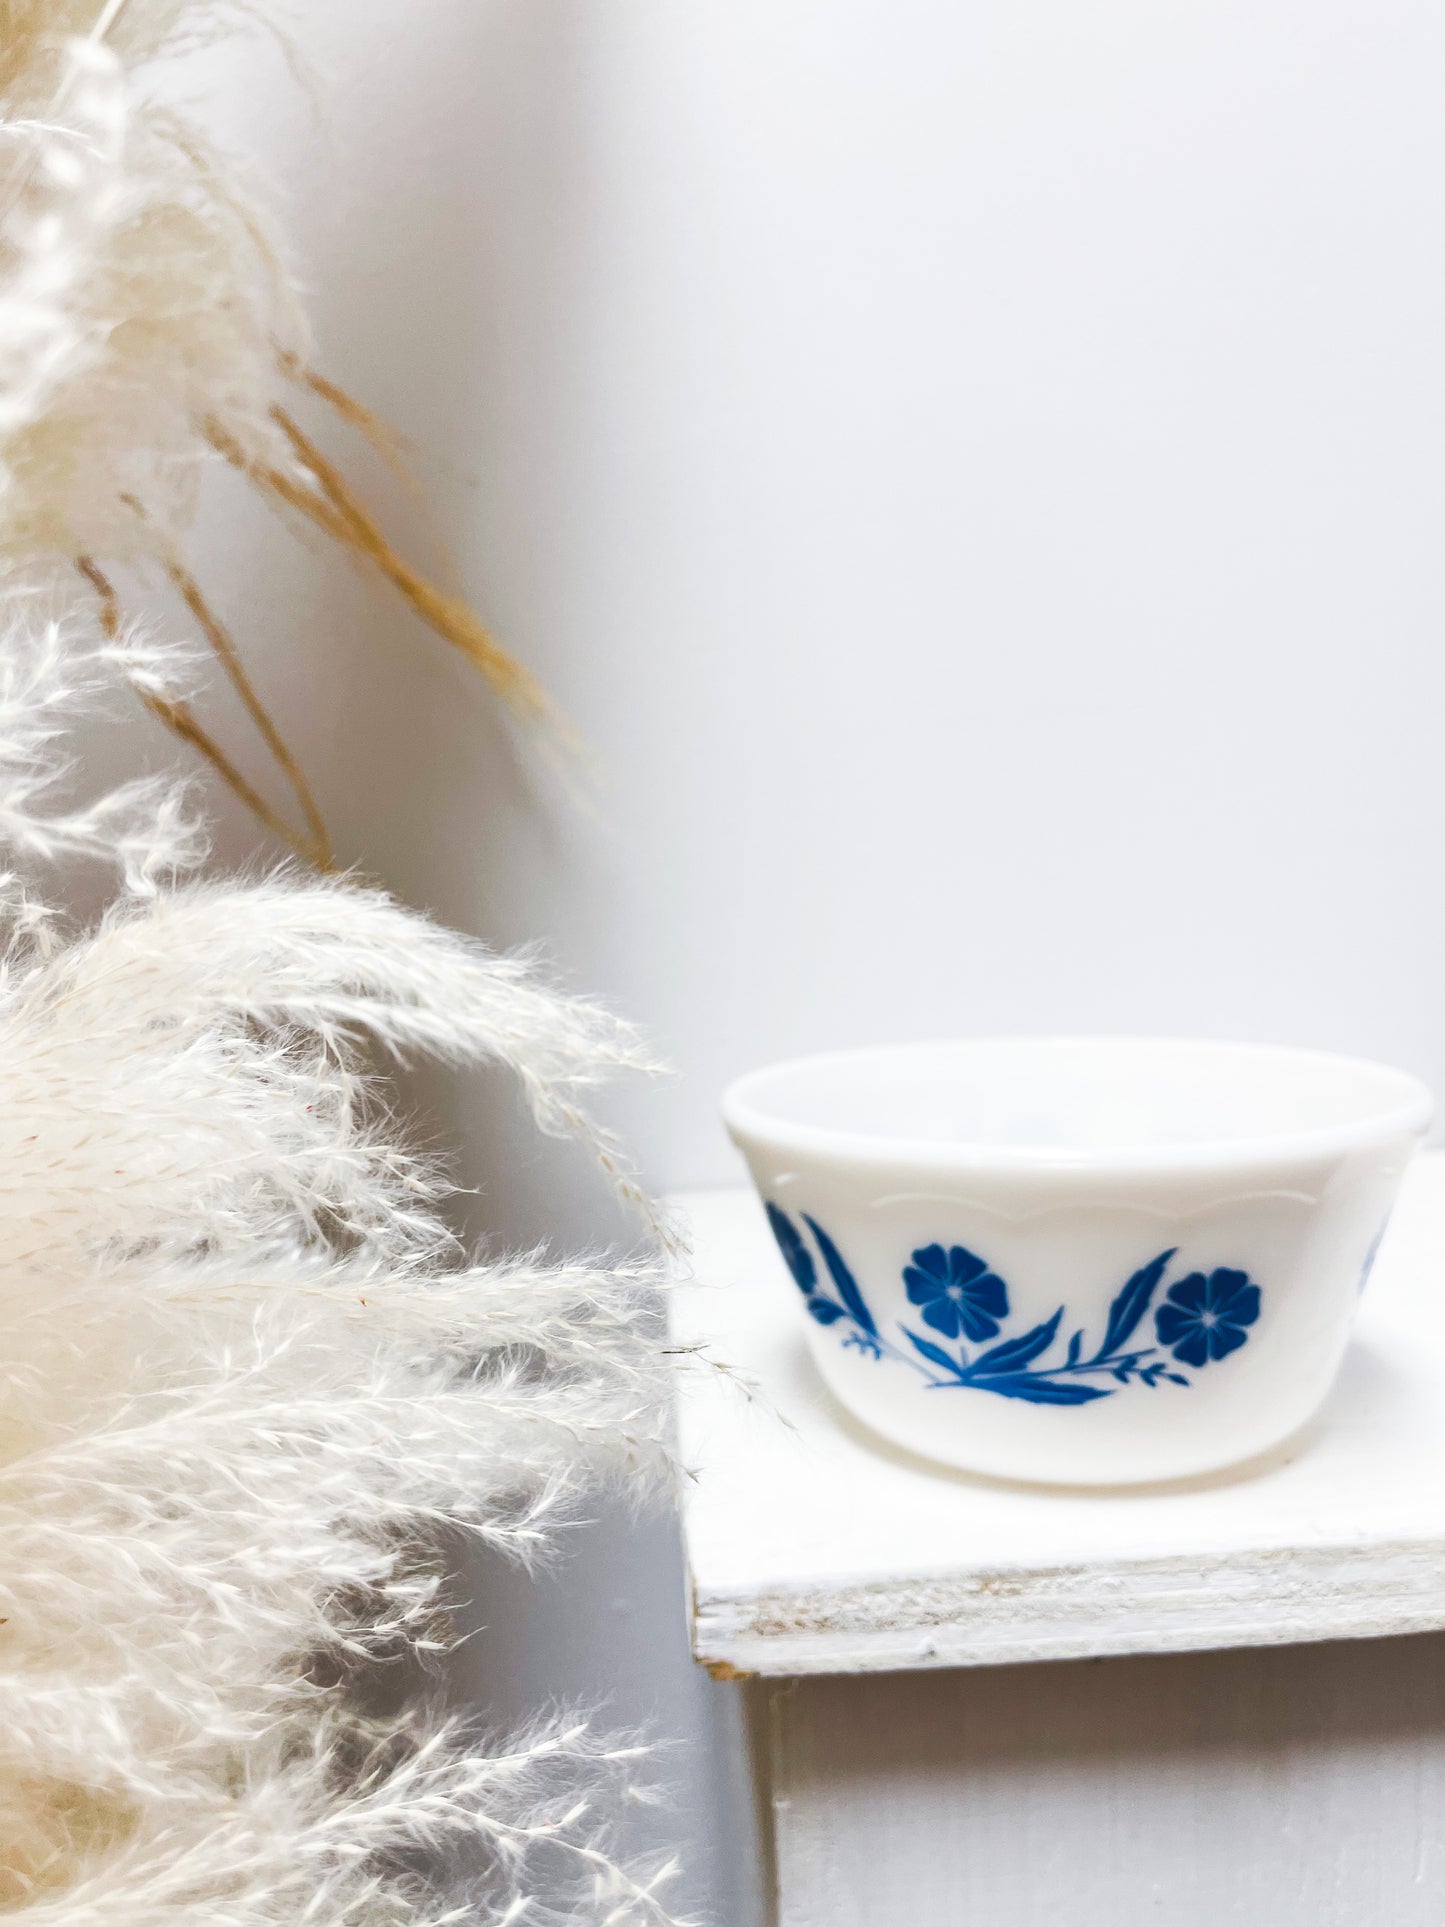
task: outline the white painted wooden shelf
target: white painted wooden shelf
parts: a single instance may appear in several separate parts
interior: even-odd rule
[[[675,1295],[675,1338],[730,1366],[754,1387],[749,1398],[722,1374],[694,1374],[679,1413],[681,1453],[695,1473],[683,1500],[695,1655],[720,1676],[841,1674],[1369,1637],[1445,1629],[1445,1154],[1431,1154],[1413,1170],[1375,1270],[1343,1377],[1321,1419],[1283,1451],[1239,1473],[1162,1487],[1107,1492],[1029,1488],[967,1477],[915,1460],[868,1435],[833,1402],[810,1365],[796,1298],[751,1191],[696,1193],[679,1200],[696,1234],[696,1280]]]

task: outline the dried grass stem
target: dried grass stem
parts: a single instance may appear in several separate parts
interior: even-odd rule
[[[285,409],[275,405],[270,412],[314,486],[279,467],[250,461],[233,436],[214,418],[206,423],[208,437],[220,453],[273,499],[297,511],[347,551],[370,564],[396,587],[424,623],[468,658],[515,713],[526,720],[560,725],[547,695],[528,671],[497,643],[471,609],[426,580],[398,554],[342,476]]]
[[[196,717],[190,705],[132,682],[137,699],[167,730],[200,755],[249,812],[267,829],[304,861],[325,873],[335,869],[331,842],[302,775],[257,698],[258,724],[270,746],[273,737],[290,763],[297,791],[308,803],[308,833],[298,832],[256,789]],[[75,566],[97,595],[103,633],[112,642],[119,639],[123,626],[120,600],[114,585],[91,557],[78,557]],[[186,578],[208,620],[197,614],[211,646],[216,649],[216,635],[223,637],[235,660],[234,646],[205,604],[196,585]],[[236,666],[249,689],[249,681],[237,659]],[[217,648],[224,666],[227,657]]]

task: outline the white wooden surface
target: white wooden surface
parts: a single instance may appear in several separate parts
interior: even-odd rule
[[[1075,1663],[750,1684],[775,1832],[771,1923],[779,1927],[1322,1927],[1437,1927],[1445,1917],[1445,1638],[1435,1637]]]
[[[680,1200],[695,1227],[697,1281],[676,1295],[674,1333],[755,1383],[751,1400],[717,1373],[694,1385],[680,1412],[682,1454],[697,1474],[684,1498],[694,1652],[718,1674],[829,1674],[1310,1641],[1445,1629],[1445,1156],[1433,1154],[1415,1167],[1380,1256],[1345,1372],[1329,1407],[1309,1433],[1246,1473],[1164,1488],[1085,1492],[1015,1487],[936,1469],[866,1436],[826,1394],[807,1357],[798,1305],[750,1191],[701,1192]]]

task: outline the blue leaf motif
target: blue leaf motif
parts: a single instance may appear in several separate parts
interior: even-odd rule
[[[787,1214],[770,1200],[765,1206],[766,1216],[776,1242],[791,1275],[801,1291],[806,1295],[812,1291],[816,1282],[816,1266],[802,1239]]]
[[[843,1307],[821,1296],[811,1296],[807,1302],[807,1308],[811,1316],[820,1324],[829,1325],[846,1315]]]
[[[804,1213],[804,1220],[812,1232],[829,1272],[849,1314],[860,1327],[871,1335],[877,1336],[877,1329],[873,1318],[852,1275],[833,1242],[812,1217]]]
[[[1061,1382],[1034,1374],[1021,1373],[1012,1375],[991,1376],[980,1384],[980,1389],[1029,1402],[1066,1406],[1079,1405],[1110,1395],[1107,1390],[1075,1382]]]
[[[1156,1289],[1177,1249],[1171,1247],[1133,1275],[1112,1302],[1105,1335],[1097,1356],[1102,1359],[1112,1356],[1131,1336],[1145,1313]]]
[[[1388,1213],[1373,1237],[1364,1257],[1357,1285],[1357,1293],[1363,1293],[1370,1278],[1376,1258],[1390,1222]]]
[[[906,1327],[900,1327],[921,1356],[956,1379],[963,1379],[963,1368],[940,1347],[925,1339]]]
[[[1060,1307],[1053,1317],[1024,1335],[996,1346],[975,1360],[970,1375],[990,1375],[1022,1368],[1046,1351],[1053,1341],[1063,1316],[1064,1308]]]

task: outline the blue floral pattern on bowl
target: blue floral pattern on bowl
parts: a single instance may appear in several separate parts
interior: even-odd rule
[[[977,1344],[997,1335],[1001,1320],[1008,1316],[1007,1290],[1004,1282],[990,1271],[985,1261],[963,1247],[933,1244],[913,1253],[913,1263],[902,1273],[910,1302],[921,1308],[922,1319],[948,1338],[957,1339],[961,1332]]]
[[[930,1244],[915,1250],[901,1272],[907,1297],[936,1338],[898,1322],[902,1345],[879,1327],[852,1272],[829,1235],[810,1215],[800,1214],[828,1278],[825,1286],[808,1240],[785,1211],[770,1201],[765,1207],[773,1235],[811,1316],[824,1326],[847,1325],[843,1344],[876,1360],[891,1359],[920,1373],[929,1389],[967,1388],[1039,1404],[1081,1405],[1112,1395],[1119,1386],[1171,1384],[1187,1388],[1193,1381],[1180,1365],[1196,1372],[1242,1348],[1261,1313],[1261,1288],[1242,1270],[1226,1267],[1191,1273],[1168,1286],[1154,1313],[1154,1343],[1130,1344],[1155,1300],[1178,1248],[1164,1250],[1131,1276],[1111,1302],[1100,1344],[1092,1350],[1081,1328],[1061,1341],[1067,1306],[1042,1323],[995,1344],[1011,1314],[1007,1284],[982,1257],[961,1245]]]
[[[1168,1289],[1166,1300],[1155,1312],[1155,1329],[1160,1345],[1170,1349],[1176,1361],[1198,1369],[1242,1346],[1259,1314],[1261,1298],[1260,1290],[1242,1270],[1220,1267],[1207,1274],[1194,1272]]]

